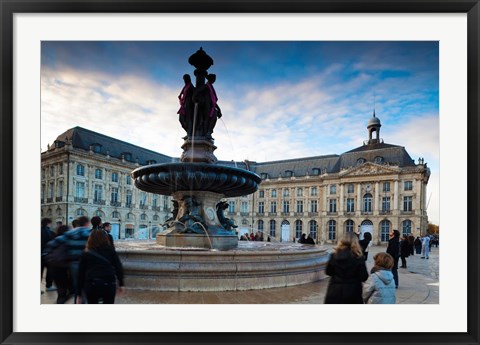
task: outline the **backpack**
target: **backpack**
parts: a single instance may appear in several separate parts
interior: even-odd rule
[[[52,267],[65,268],[69,266],[68,253],[68,248],[67,243],[62,243],[57,247],[47,254],[45,258],[47,265]]]

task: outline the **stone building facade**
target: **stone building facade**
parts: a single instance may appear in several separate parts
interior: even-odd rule
[[[387,144],[380,137],[381,122],[374,114],[367,124],[368,138],[361,146],[339,155],[331,155],[266,162],[233,162],[220,161],[216,164],[232,165],[255,172],[262,178],[259,190],[251,195],[229,199],[228,217],[236,222],[239,233],[263,231],[265,239],[270,236],[272,241],[289,241],[298,240],[302,233],[309,234],[319,243],[336,243],[343,233],[357,230],[372,233],[374,243],[386,242],[391,229],[397,229],[403,234],[411,233],[416,236],[425,233],[428,222],[426,207],[426,189],[431,171],[420,157],[417,164],[402,146]],[[179,160],[81,128],[75,127],[60,135],[46,152],[42,152],[42,217],[50,217],[54,220],[70,223],[73,219],[83,214],[89,216],[98,215],[113,224],[119,238],[153,238],[163,222],[170,216],[170,198],[140,191],[134,187],[128,173],[141,165],[174,162]]]
[[[381,121],[374,114],[367,126],[369,138],[361,146],[340,155],[332,155],[259,163],[245,162],[244,168],[250,168],[263,178],[258,191],[252,195],[230,200],[229,217],[235,220],[241,233],[261,231],[275,241],[289,241],[298,240],[302,233],[309,234],[319,243],[336,243],[343,233],[358,230],[363,234],[366,230],[372,234],[374,244],[388,241],[388,233],[393,229],[398,229],[402,235],[412,233],[415,237],[426,232],[428,221],[426,209],[426,189],[430,174],[430,169],[421,157],[416,165],[404,147],[384,143],[380,136]]]
[[[142,192],[135,187],[129,173],[141,165],[171,161],[172,158],[79,127],[75,127],[60,135],[48,149],[41,156],[41,216],[51,218],[54,222],[71,223],[75,218],[84,215],[90,218],[96,215],[112,224],[112,235],[116,238],[154,238],[170,212],[171,203],[169,197]]]

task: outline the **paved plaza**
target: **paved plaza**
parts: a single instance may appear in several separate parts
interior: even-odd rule
[[[127,289],[123,296],[117,296],[116,304],[322,304],[324,299],[328,282],[328,278],[318,282],[289,287],[258,290],[222,292],[158,292]],[[399,287],[397,291],[397,304],[439,304],[439,248],[433,247],[429,260],[421,259],[419,255],[410,256],[407,260],[407,269],[399,268]],[[46,304],[55,303],[57,295],[55,291],[49,291],[42,294],[41,303]],[[381,251],[385,251],[386,246],[372,246],[367,262],[368,270],[372,267],[374,254]],[[73,303],[73,299],[69,299],[68,303]],[[331,250],[331,245],[324,246]]]

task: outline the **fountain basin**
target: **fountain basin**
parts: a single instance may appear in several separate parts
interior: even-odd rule
[[[127,288],[158,291],[227,291],[261,289],[291,286],[313,282],[325,278],[325,270],[328,259],[328,253],[326,249],[320,246],[286,243],[262,242],[240,242],[235,250],[222,251],[188,248],[164,247],[152,241],[116,241],[117,252],[123,264],[125,277],[125,283]]]
[[[257,174],[246,170],[221,165],[205,163],[168,163],[149,165],[135,169],[131,174],[135,182],[135,186],[140,189],[147,192],[165,195],[170,195],[179,191],[206,191],[221,194],[227,197],[235,197],[254,193],[257,189],[261,179]]]

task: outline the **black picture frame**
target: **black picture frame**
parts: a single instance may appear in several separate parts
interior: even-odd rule
[[[55,0],[42,0],[22,1],[0,0],[1,36],[0,48],[1,68],[0,72],[2,113],[0,119],[1,143],[0,196],[0,251],[1,255],[0,276],[0,344],[187,344],[210,343],[261,344],[273,343],[312,344],[318,343],[351,344],[392,343],[403,344],[479,344],[479,264],[478,247],[480,247],[478,229],[480,211],[478,197],[480,190],[478,180],[479,172],[479,109],[480,87],[479,57],[480,7],[479,0],[409,0],[397,1],[375,0],[365,1],[343,0],[302,0],[298,1],[266,0],[235,0],[231,1],[221,0],[182,1],[166,0],[134,1],[83,0],[77,1]],[[426,333],[207,333],[17,333],[13,332],[13,208],[12,201],[15,197],[12,182],[15,178],[13,167],[13,19],[14,13],[91,13],[95,12],[106,13],[180,13],[184,12],[199,13],[246,13],[250,12],[265,13],[425,13],[467,13],[468,41],[468,182],[468,221],[468,276],[467,280],[468,298],[467,333],[428,333],[428,318],[412,314],[412,320],[404,320],[406,325],[410,322],[421,322],[425,324]],[[404,323],[393,315],[387,315],[401,327]]]

